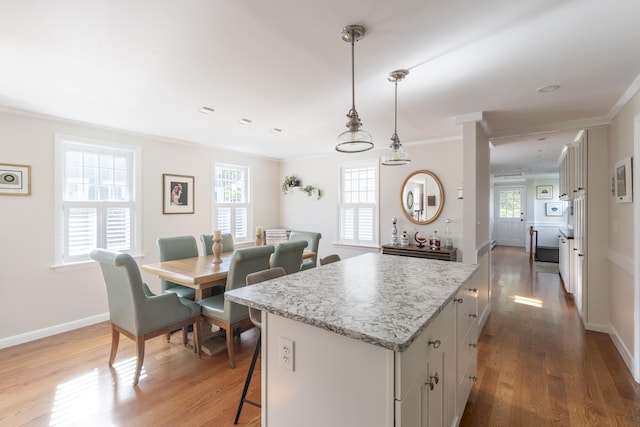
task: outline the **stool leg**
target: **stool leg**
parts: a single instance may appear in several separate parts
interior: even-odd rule
[[[257,340],[253,355],[248,372],[245,382],[242,394],[235,419],[234,424],[238,424],[239,417],[244,403],[246,402],[255,406],[260,407],[257,403],[246,400],[246,397],[255,367],[256,362],[260,351],[261,343],[261,333]]]

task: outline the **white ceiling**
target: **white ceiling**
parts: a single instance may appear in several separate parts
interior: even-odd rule
[[[355,48],[356,106],[364,125],[380,148],[388,146],[393,129],[393,84],[386,80],[390,70],[410,68],[409,76],[398,85],[398,134],[410,153],[412,142],[459,139],[462,131],[454,118],[482,111],[493,142],[492,167],[495,173],[555,171],[561,144],[571,141],[578,126],[608,122],[640,72],[640,1],[634,0],[394,0],[273,0],[89,0],[0,0],[0,105],[100,125],[285,159],[333,152],[337,135],[343,131],[351,101],[351,48],[339,36],[345,25],[363,24],[368,32]],[[535,90],[556,83],[561,89],[543,94]],[[204,105],[216,110],[207,116],[197,111]],[[238,125],[240,118],[252,119],[251,125]],[[280,134],[271,133],[272,128],[284,129]]]

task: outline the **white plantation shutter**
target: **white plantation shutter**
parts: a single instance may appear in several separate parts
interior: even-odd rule
[[[58,222],[61,228],[58,261],[63,264],[91,259],[89,255],[96,247],[131,253],[135,251],[138,239],[136,222],[140,220],[136,213],[134,177],[137,163],[136,156],[139,152],[138,148],[91,142],[79,138],[56,135],[57,172],[56,184],[62,218]]]
[[[85,255],[89,253],[98,246],[98,214],[96,208],[77,206],[65,206],[65,228],[67,235],[65,251],[67,258],[74,259],[83,259]]]
[[[251,213],[250,182],[250,168],[243,166],[216,163],[214,167],[214,206],[213,210],[214,216],[214,229],[218,229],[225,233],[231,233],[237,242],[248,242],[254,238],[250,235],[251,225]]]
[[[378,167],[377,162],[368,162],[350,166],[345,166],[341,168],[339,219],[339,243],[365,246],[377,246],[378,240]]]

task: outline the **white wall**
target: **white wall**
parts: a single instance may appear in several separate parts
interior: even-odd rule
[[[639,313],[635,312],[634,302],[638,299],[634,286],[634,270],[638,255],[634,253],[634,234],[637,234],[634,225],[634,205],[640,202],[636,199],[631,203],[617,203],[613,197],[609,197],[608,248],[609,270],[609,296],[610,328],[612,338],[631,370],[633,358],[639,364],[637,351],[638,345],[636,341],[638,335],[637,330],[640,324],[638,320]],[[640,95],[636,94],[618,114],[614,119],[610,129],[608,152],[608,163],[609,177],[613,176],[614,164],[625,157],[634,155],[634,121],[640,113]],[[638,159],[633,159],[634,176],[638,171]],[[636,380],[640,380],[638,372],[635,372]]]
[[[280,206],[280,161],[215,150],[188,144],[119,132],[107,129],[2,111],[0,115],[0,162],[32,165],[32,195],[27,197],[0,196],[0,295],[0,348],[108,318],[108,309],[104,284],[100,271],[95,265],[82,269],[53,269],[54,251],[54,198],[54,134],[59,133],[138,146],[142,148],[142,248],[145,256],[137,262],[143,263],[156,262],[158,257],[155,241],[160,236],[193,235],[199,240],[199,235],[212,230],[212,169],[214,161],[248,165],[252,167],[254,182],[255,224],[279,224]],[[195,213],[186,215],[162,215],[162,176],[163,172],[195,176]],[[158,277],[143,273],[143,278],[156,291],[160,290]]]
[[[462,184],[462,141],[450,141],[445,142],[413,144],[405,147],[411,156],[412,162],[404,166],[380,166],[380,244],[391,242],[391,219],[395,216],[398,220],[397,226],[399,235],[405,230],[412,236],[418,231],[428,236],[435,230],[443,236],[446,228],[445,219],[452,218],[451,228],[453,232],[454,246],[461,247],[462,231],[462,200],[456,199],[457,188]],[[301,179],[301,186],[312,185],[320,189],[321,195],[319,201],[300,192],[291,192],[285,196],[281,194],[281,227],[291,229],[311,229],[322,233],[318,256],[323,257],[331,253],[336,253],[345,258],[368,251],[364,249],[335,244],[337,237],[339,168],[342,163],[366,159],[373,159],[377,161],[381,154],[381,150],[372,150],[367,152],[356,154],[331,153],[324,157],[318,157],[292,160],[283,162],[280,179],[281,184],[285,176],[295,175]],[[401,211],[400,194],[402,185],[406,177],[413,172],[424,168],[434,173],[442,183],[444,192],[444,207],[437,220],[427,225],[417,225],[409,221]],[[379,251],[376,247],[370,251]]]

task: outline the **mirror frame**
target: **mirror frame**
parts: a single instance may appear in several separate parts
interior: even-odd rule
[[[416,224],[423,225],[434,222],[440,215],[444,206],[445,196],[442,184],[438,177],[433,172],[426,170],[416,170],[407,176],[403,182],[400,191],[400,203],[402,211],[407,219]],[[407,211],[406,206],[407,200],[402,199],[404,194],[406,186],[411,179],[418,174],[425,174],[430,176],[434,180],[438,187],[440,195],[440,202],[437,211],[429,219],[422,221],[417,220]],[[413,193],[410,189],[409,192]]]

